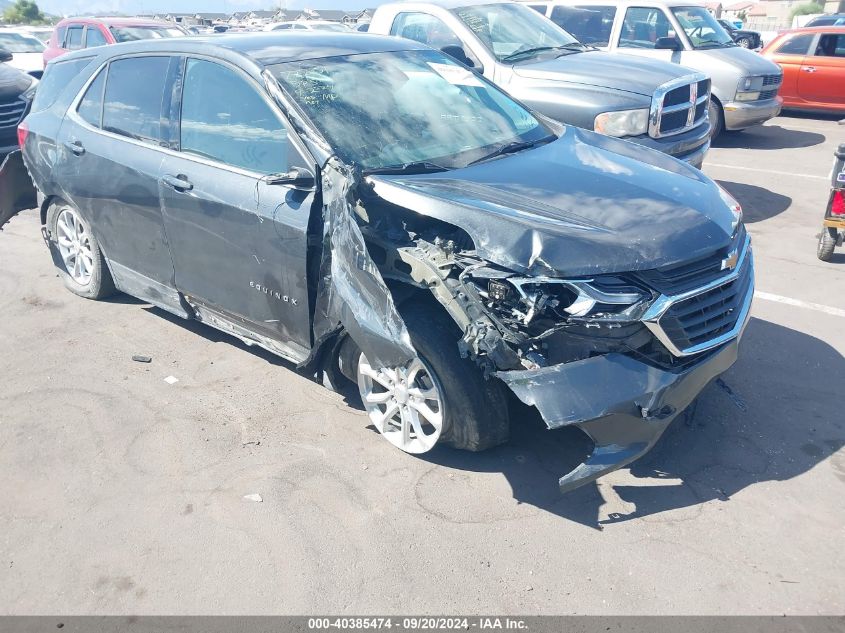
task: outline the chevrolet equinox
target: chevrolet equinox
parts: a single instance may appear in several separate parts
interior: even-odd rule
[[[627,464],[646,452],[707,383],[734,363],[753,294],[753,261],[738,203],[700,171],[655,150],[552,121],[513,100],[490,82],[440,52],[413,41],[367,34],[263,34],[135,42],[71,53],[49,64],[29,114],[18,131],[23,152],[10,155],[0,179],[27,169],[35,185],[46,239],[67,289],[94,300],[120,290],[188,319],[195,319],[276,353],[334,388],[352,380],[372,424],[391,444],[410,453],[424,453],[440,442],[475,451],[503,443],[509,432],[507,398],[512,395],[537,409],[550,430],[574,424],[588,435],[595,447],[585,461],[559,480],[564,492]],[[0,208],[0,227],[18,208]],[[0,187],[22,186],[21,178],[11,178]]]

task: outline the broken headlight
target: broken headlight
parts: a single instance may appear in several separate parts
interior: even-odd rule
[[[544,277],[511,277],[504,279],[489,279],[488,284],[488,300],[494,303],[508,303],[512,313],[526,326],[541,316],[556,321],[616,325],[638,321],[653,298],[650,292],[620,277],[609,275],[601,275],[584,279],[560,279]]]

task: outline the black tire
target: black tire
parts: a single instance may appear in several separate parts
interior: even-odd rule
[[[747,37],[740,37],[740,38],[736,40],[736,44],[740,47],[748,49],[750,49],[752,44],[751,40]]]
[[[717,101],[711,97],[708,107],[708,112],[711,125],[711,131],[710,136],[711,140],[715,140],[722,132],[724,128],[724,119],[721,106],[718,101]]]
[[[113,279],[104,258],[98,242],[91,231],[89,226],[75,208],[60,200],[52,202],[47,213],[47,225],[49,236],[49,246],[52,252],[54,262],[66,287],[75,294],[82,297],[95,300],[102,299],[114,294],[116,290]],[[58,231],[57,224],[59,216],[64,209],[72,210],[86,228],[92,256],[93,265],[89,281],[83,285],[76,281],[67,269],[61,255],[58,243]]]
[[[461,358],[456,345],[461,336],[458,328],[442,307],[412,300],[399,308],[409,331],[411,339],[421,358],[433,371],[444,392],[443,396],[445,414],[440,442],[462,450],[481,451],[507,442],[509,437],[508,401],[502,384],[494,378],[485,379],[480,368],[470,358]]]
[[[838,239],[838,235],[836,229],[823,226],[819,238],[817,249],[817,256],[819,260],[827,262],[831,260]]]

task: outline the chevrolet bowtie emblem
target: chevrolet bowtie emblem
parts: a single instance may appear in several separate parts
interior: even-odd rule
[[[738,260],[738,251],[733,249],[728,255],[721,263],[721,270],[732,270],[736,267]]]

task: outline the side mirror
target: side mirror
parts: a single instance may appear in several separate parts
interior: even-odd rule
[[[3,48],[0,48],[0,63],[12,61],[13,57],[12,53],[7,50]]]
[[[292,167],[289,172],[271,174],[261,179],[269,185],[286,185],[296,189],[313,189],[316,183],[314,175],[305,168],[297,167]]]
[[[468,68],[475,70],[477,69],[473,61],[469,57],[461,46],[453,45],[442,47],[440,50]]]
[[[681,51],[681,44],[677,37],[661,37],[656,40],[654,48],[658,50],[664,50]]]

